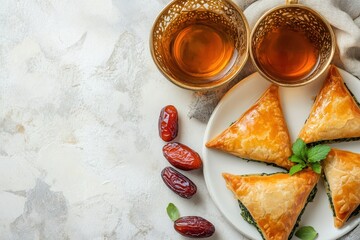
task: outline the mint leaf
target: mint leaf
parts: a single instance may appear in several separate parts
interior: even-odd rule
[[[290,175],[292,175],[300,171],[304,168],[301,164],[297,164],[297,165],[292,166],[289,172]]]
[[[324,145],[317,145],[308,149],[305,142],[302,139],[298,138],[294,143],[292,146],[293,155],[288,158],[292,162],[297,163],[297,165],[295,165],[290,169],[289,174],[292,175],[300,171],[306,167],[311,167],[312,170],[320,175],[322,167],[321,166],[320,161],[324,160],[330,151],[332,149],[328,146]]]
[[[303,240],[312,240],[316,239],[316,238],[318,234],[313,227],[309,226],[303,226],[305,227],[301,227],[294,235]]]
[[[303,160],[299,157],[295,155],[292,155],[289,159],[290,161],[295,163],[299,163],[303,165],[305,164],[304,160]]]
[[[168,215],[172,221],[176,221],[180,216],[179,212],[177,208],[173,203],[169,203],[166,209]]]
[[[312,170],[317,173],[320,174],[321,172],[321,168],[322,168],[320,163],[318,162],[314,163],[311,165]]]
[[[292,151],[294,155],[298,156],[299,158],[304,159],[306,158],[306,154],[307,150],[306,144],[302,139],[298,138],[295,142],[292,147]]]
[[[329,153],[331,149],[329,146],[325,145],[317,145],[309,149],[307,153],[308,157],[308,162],[313,163],[318,162],[326,158],[327,154]]]

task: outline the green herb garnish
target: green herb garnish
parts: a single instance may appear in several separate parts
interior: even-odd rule
[[[318,234],[313,227],[309,226],[302,226],[294,235],[303,240],[312,240],[316,239],[316,238]]]
[[[289,159],[291,162],[298,163],[292,167],[289,172],[290,176],[300,171],[306,167],[310,167],[313,171],[319,174],[321,173],[321,166],[320,161],[324,160],[330,151],[331,149],[329,146],[320,144],[309,148],[307,147],[305,142],[302,139],[298,138],[295,142],[292,147],[293,154]]]
[[[166,209],[168,215],[172,221],[176,221],[180,216],[179,212],[177,208],[173,203],[169,203]]]

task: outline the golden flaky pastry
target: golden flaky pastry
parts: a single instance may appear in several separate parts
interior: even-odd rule
[[[334,222],[335,227],[339,228],[342,227],[352,213],[359,207],[360,201],[360,154],[340,150],[336,149],[332,149],[323,163],[323,168],[326,179],[328,194],[330,194],[332,203],[332,209],[335,213]]]
[[[250,214],[263,238],[267,240],[283,240],[288,239],[300,215],[308,200],[312,200],[316,191],[312,191],[316,185],[319,179],[319,175],[312,171],[307,169],[293,175],[286,173],[278,173],[270,175],[233,175],[223,172],[223,176],[226,181],[227,187],[233,192],[235,196]],[[244,217],[244,212],[241,213]]]
[[[312,107],[310,115],[300,133],[299,137],[307,143],[330,140],[356,138],[360,137],[360,109],[356,102],[344,84],[343,80],[335,66],[331,66],[326,80]]]
[[[277,85],[271,85],[254,105],[247,110],[239,119],[215,138],[206,143],[206,147],[221,150],[245,159],[261,161],[277,165],[286,169],[290,169],[293,164],[287,159],[291,154],[291,143],[286,123],[284,119],[279,98],[278,89]]]

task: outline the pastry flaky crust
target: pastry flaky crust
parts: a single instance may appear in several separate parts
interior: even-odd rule
[[[223,172],[223,176],[229,189],[234,193],[236,198],[246,207],[261,231],[263,236],[267,240],[284,240],[288,238],[294,227],[298,217],[305,206],[309,195],[319,180],[319,175],[312,171],[307,169],[293,175],[286,173],[279,173],[271,175],[243,175],[233,175]]]
[[[275,164],[286,169],[290,169],[293,163],[287,159],[291,154],[291,143],[286,123],[284,119],[278,93],[278,87],[275,85],[271,85],[254,105],[247,110],[239,119],[215,138],[206,143],[206,147],[218,149],[242,158],[260,161]]]
[[[323,163],[323,170],[330,188],[331,197],[335,213],[334,222],[335,227],[340,228],[347,220],[351,214],[360,204],[360,154],[350,152],[336,149],[332,149]]]
[[[344,84],[343,80],[335,66],[330,66],[329,72],[326,80],[312,107],[310,115],[300,133],[299,137],[307,143],[329,140],[360,137],[360,109],[356,102]]]

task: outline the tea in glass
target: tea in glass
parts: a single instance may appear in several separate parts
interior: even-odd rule
[[[235,40],[237,33],[231,29],[231,25],[225,23],[228,21],[224,17],[215,13],[206,11],[192,11],[183,13],[168,27],[174,31],[169,32],[169,37],[164,39],[163,46],[169,46],[170,51],[170,55],[167,60],[169,65],[173,72],[176,72],[177,76],[191,82],[209,82],[221,79],[229,70],[233,65],[237,56]]]
[[[305,85],[315,80],[325,72],[333,57],[335,50],[335,36],[329,23],[322,16],[312,9],[306,6],[297,3],[297,0],[286,0],[287,4],[276,7],[271,9],[262,16],[255,25],[251,34],[250,41],[250,55],[253,62],[259,73],[266,79],[278,85],[292,87]]]
[[[304,31],[296,30],[286,27],[280,27],[268,32],[264,37],[261,43],[259,43],[256,49],[256,54],[259,62],[265,72],[272,76],[287,81],[298,81],[306,78],[311,75],[319,63],[320,58],[319,55],[319,51],[306,35]]]
[[[171,64],[174,69],[185,77],[189,76],[197,78],[202,81],[210,81],[220,79],[232,65],[236,56],[235,45],[229,29],[225,29],[223,24],[216,22],[210,22],[201,20],[197,20],[188,27],[186,23],[176,32],[173,35],[170,42],[171,55],[173,60]],[[195,15],[206,14],[205,12],[200,13],[194,12]]]
[[[240,9],[230,0],[219,0],[215,1],[211,0],[174,0],[162,11],[156,20],[152,30],[150,41],[150,47],[153,59],[157,66],[168,80],[181,87],[193,90],[208,90],[219,86],[228,82],[234,78],[243,67],[248,57],[249,35],[249,30],[248,25],[244,16]]]

